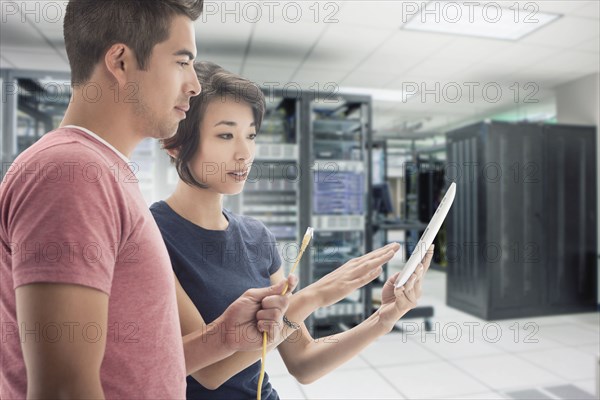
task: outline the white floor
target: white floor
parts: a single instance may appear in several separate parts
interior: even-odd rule
[[[429,270],[423,287],[424,293],[419,305],[434,305],[433,331],[425,333],[421,320],[401,320],[398,325],[404,328],[403,332],[393,332],[381,338],[348,363],[312,384],[300,385],[287,371],[277,352],[271,352],[267,360],[267,369],[272,383],[282,399],[597,399],[598,359],[600,352],[600,312],[551,317],[521,319],[495,322],[484,321],[445,305],[445,273]]]

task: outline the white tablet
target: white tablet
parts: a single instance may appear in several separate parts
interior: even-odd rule
[[[396,281],[395,287],[398,288],[404,285],[408,280],[426,254],[447,215],[455,197],[456,185],[453,181],[448,189],[436,211],[418,242]]]

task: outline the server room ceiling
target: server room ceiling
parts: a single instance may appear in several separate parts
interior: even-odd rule
[[[516,41],[512,41],[404,30],[407,3],[418,4],[423,2],[389,1],[370,1],[274,2],[271,9],[259,2],[205,2],[205,15],[196,22],[198,58],[214,61],[233,71],[244,75],[258,83],[283,86],[288,84],[321,90],[331,81],[340,87],[355,87],[401,91],[412,90],[414,84],[426,90],[454,82],[462,88],[463,94],[458,101],[435,101],[434,95],[424,97],[421,92],[407,100],[393,102],[374,99],[374,126],[376,130],[392,130],[407,123],[421,122],[422,130],[430,132],[468,120],[481,119],[493,112],[514,107],[515,83],[525,94],[528,81],[536,84],[535,98],[542,103],[553,97],[557,85],[600,71],[599,1],[534,1],[540,12],[560,14],[560,18]],[[53,2],[10,2],[23,8],[15,12],[6,12],[4,4],[0,36],[0,68],[9,68],[69,71],[62,33],[62,17],[66,1]],[[500,85],[504,94],[495,102],[489,101],[480,90],[475,90],[473,99],[469,97],[466,82],[478,82],[480,88],[486,84]],[[515,1],[500,2],[507,10]],[[228,14],[223,8],[227,4],[234,11]],[[260,8],[261,16],[257,19],[256,5]]]

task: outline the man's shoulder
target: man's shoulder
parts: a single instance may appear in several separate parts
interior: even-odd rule
[[[29,162],[52,163],[63,165],[73,165],[79,163],[99,162],[103,164],[111,165],[111,158],[96,145],[82,135],[76,132],[72,129],[64,128],[60,128],[48,133],[18,156],[14,162],[18,165]]]
[[[4,174],[3,185],[5,190],[31,190],[34,184],[37,188],[52,186],[59,190],[64,190],[65,186],[57,186],[67,184],[68,186],[93,184],[105,187],[115,187],[122,183],[137,182],[134,174],[126,163],[111,150],[76,130],[62,128],[48,133],[18,156],[12,164],[3,164]]]

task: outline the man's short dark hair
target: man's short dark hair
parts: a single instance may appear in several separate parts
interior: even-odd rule
[[[140,69],[145,70],[154,46],[168,39],[171,20],[178,15],[184,15],[194,21],[202,14],[204,0],[70,0],[67,6],[63,26],[65,46],[71,69],[71,79],[73,85],[84,83],[89,80],[96,64],[101,60],[108,49],[116,43],[123,43],[133,50]]]
[[[212,102],[230,100],[239,101],[249,105],[252,109],[256,132],[260,130],[266,106],[264,94],[256,84],[240,76],[226,70],[213,62],[196,62],[194,66],[201,88],[200,95],[190,98],[190,108],[187,114],[187,118],[181,121],[175,135],[162,141],[164,149],[178,151],[178,157],[171,157],[171,162],[175,164],[179,177],[189,185],[207,189],[205,184],[197,181],[189,169],[189,163],[198,150],[199,139],[201,134],[200,126],[208,105]]]

